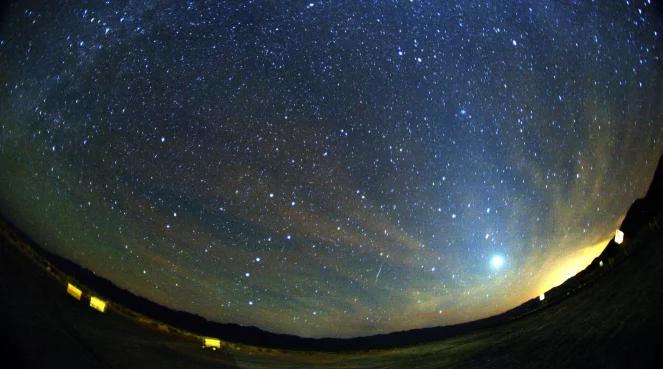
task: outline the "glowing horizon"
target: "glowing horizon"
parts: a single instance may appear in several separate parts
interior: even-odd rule
[[[581,248],[575,251],[570,255],[561,256],[549,266],[550,270],[541,280],[537,286],[535,296],[543,294],[549,290],[562,284],[567,280],[586,268],[594,259],[600,255],[612,238],[613,237],[609,237],[604,240],[595,243]],[[543,269],[548,268],[545,265]]]

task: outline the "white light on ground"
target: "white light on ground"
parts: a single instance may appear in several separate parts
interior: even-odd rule
[[[503,256],[499,255],[493,255],[490,260],[490,265],[492,269],[497,270],[502,268],[505,262],[505,260]]]
[[[542,301],[545,299],[545,293],[541,293],[543,294],[539,295],[539,300]]]
[[[620,244],[622,244],[624,239],[624,234],[620,229],[616,230],[614,238],[615,243]]]

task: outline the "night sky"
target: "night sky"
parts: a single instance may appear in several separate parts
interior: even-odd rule
[[[110,1],[101,2],[20,2],[6,8],[0,23],[0,211],[46,248],[72,260],[123,287],[162,304],[221,322],[233,322],[297,335],[345,337],[456,323],[499,313],[541,293],[584,267],[600,252],[633,201],[645,193],[663,149],[663,29],[659,11],[647,1],[529,1],[459,2],[388,1],[286,2]]]

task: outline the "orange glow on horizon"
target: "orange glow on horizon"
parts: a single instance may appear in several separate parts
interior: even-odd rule
[[[546,263],[542,269],[546,271],[536,288],[536,294],[542,295],[546,291],[563,283],[568,279],[572,277],[585,268],[591,263],[593,259],[600,255],[612,237],[610,237],[592,245],[584,247],[570,254]]]

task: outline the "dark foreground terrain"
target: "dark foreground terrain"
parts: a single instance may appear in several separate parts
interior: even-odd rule
[[[108,310],[103,314],[90,309],[85,302],[76,300],[64,293],[64,283],[71,277],[53,267],[25,241],[3,228],[0,234],[0,299],[2,367],[35,368],[392,368],[521,368],[525,367],[588,368],[663,368],[663,218],[660,205],[663,201],[663,166],[660,162],[653,183],[646,197],[637,201],[630,209],[621,227],[627,235],[622,246],[610,242],[603,253],[585,270],[558,287],[548,292],[544,301],[530,301],[513,310],[518,314],[505,314],[488,324],[470,325],[470,329],[452,331],[438,328],[424,332],[427,340],[439,333],[445,339],[404,346],[422,333],[407,333],[387,337],[392,348],[331,352],[276,349],[246,344],[247,340],[238,339],[235,344],[224,341],[220,350],[201,349],[201,333],[182,329],[127,308],[117,301],[111,301]]]

